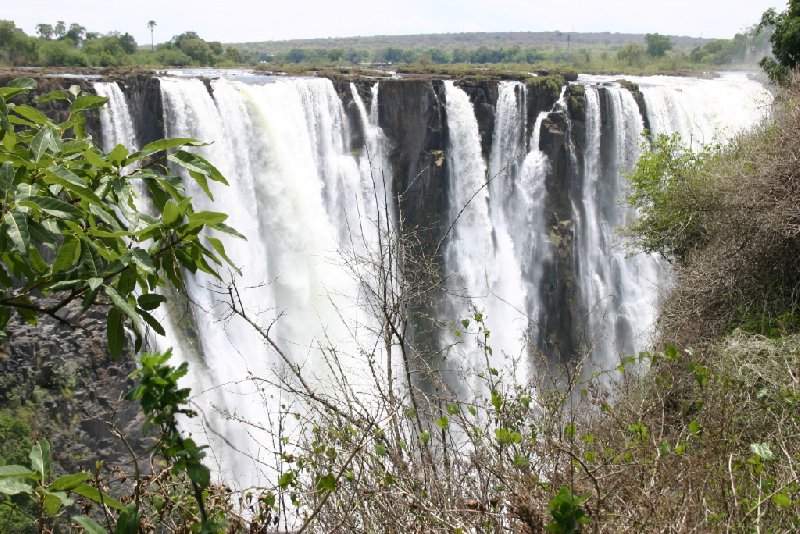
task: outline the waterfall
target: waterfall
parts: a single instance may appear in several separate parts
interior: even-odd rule
[[[116,82],[94,82],[93,87],[97,95],[108,98],[108,104],[100,109],[100,117],[102,132],[103,149],[110,152],[116,145],[123,144],[132,151],[137,150],[139,146],[136,136],[133,122],[126,97]]]
[[[372,377],[362,363],[367,356],[383,362],[374,341],[377,327],[367,311],[361,277],[365,268],[352,262],[373,247],[380,221],[359,236],[358,229],[370,227],[363,221],[384,211],[376,203],[371,179],[353,155],[347,119],[340,100],[329,80],[315,79],[282,80],[262,85],[215,79],[210,90],[198,79],[161,78],[161,88],[167,137],[194,137],[212,143],[198,150],[229,178],[230,188],[212,183],[213,205],[190,179],[185,182],[198,208],[222,211],[230,215],[228,222],[246,237],[246,242],[221,235],[231,259],[243,269],[236,281],[243,307],[264,326],[271,326],[271,333],[294,363],[301,365],[305,378],[322,389],[334,387],[328,360],[333,355],[355,391],[368,391]],[[257,457],[261,442],[275,438],[252,430],[238,421],[277,423],[291,408],[294,399],[284,393],[279,383],[292,380],[283,361],[264,342],[249,324],[232,315],[219,301],[226,288],[205,274],[189,276],[187,287],[193,306],[196,339],[203,361],[191,363],[193,389],[205,392],[197,401],[211,412],[220,407],[223,415],[212,422],[242,454],[228,454],[220,469],[226,479],[253,483],[249,457]],[[366,137],[378,154],[380,140],[374,132]],[[285,432],[291,432],[291,422],[285,422]]]
[[[386,93],[377,82],[367,89],[350,83],[338,92],[330,80],[301,78],[222,78],[207,82],[187,77],[163,76],[160,80],[165,136],[195,138],[211,144],[195,148],[228,178],[230,187],[210,182],[213,203],[190,178],[184,184],[197,208],[224,212],[246,241],[219,234],[240,273],[223,272],[223,282],[206,275],[185,273],[190,307],[174,304],[163,319],[167,333],[159,348],[173,347],[176,360],[191,362],[187,382],[204,417],[185,423],[199,441],[211,444],[217,475],[243,488],[270,476],[265,450],[281,450],[280,439],[294,432],[292,413],[304,408],[285,386],[296,384],[285,360],[224,304],[234,277],[243,308],[269,331],[289,361],[302,367],[303,378],[324,394],[350,387],[369,406],[376,380],[396,358],[383,346],[384,332],[377,287],[397,291],[403,283],[394,260],[399,205],[393,200],[394,156],[407,148],[393,146],[379,124],[379,100]],[[544,288],[555,276],[565,279],[576,297],[569,301],[578,348],[590,355],[594,368],[614,368],[620,357],[646,348],[655,317],[664,268],[653,255],[628,256],[616,229],[634,215],[621,201],[626,187],[624,176],[636,163],[645,123],[656,133],[679,132],[693,140],[724,137],[756,121],[768,96],[761,86],[736,74],[713,80],[638,78],[647,117],[630,91],[610,78],[581,76],[584,89],[583,146],[575,143],[581,117],[570,117],[566,91],[552,110],[531,115],[527,88],[522,82],[499,82],[490,150],[482,150],[478,119],[468,93],[453,82],[445,82],[447,212],[440,217],[448,231],[441,250],[446,292],[438,310],[447,326],[439,335],[444,357],[433,363],[445,385],[462,398],[480,392],[479,381],[463,379],[493,366],[519,382],[526,382],[538,371],[531,354],[544,348],[555,327],[538,320],[564,310],[549,310]],[[104,147],[138,145],[128,104],[117,83],[96,82],[95,91],[110,100],[100,115]],[[555,256],[551,194],[568,196],[574,234],[570,264]],[[490,331],[490,356],[452,330],[466,330],[460,320],[469,319],[480,310]],[[565,124],[566,175],[551,183],[558,169],[551,150],[553,131]]]
[[[613,368],[616,359],[645,348],[648,334],[652,329],[656,313],[657,287],[661,274],[657,257],[640,254],[629,257],[617,230],[631,215],[630,210],[621,201],[625,188],[624,174],[632,170],[638,157],[641,137],[644,127],[639,108],[630,91],[618,86],[603,87],[602,91],[590,86],[585,88],[586,100],[586,148],[584,155],[581,232],[576,237],[579,264],[578,271],[584,306],[587,312],[581,339],[584,348],[592,353],[594,366],[604,369]],[[601,126],[600,97],[605,97],[608,110],[606,129]],[[608,155],[601,160],[602,149]]]

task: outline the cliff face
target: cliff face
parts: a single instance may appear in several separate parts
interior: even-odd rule
[[[412,80],[391,80],[381,84],[378,106],[379,112],[379,123],[391,145],[390,158],[393,170],[393,188],[398,197],[398,205],[405,229],[415,233],[421,241],[425,252],[431,252],[445,231],[448,208],[448,185],[445,152],[447,144],[447,131],[444,84],[440,81]]]

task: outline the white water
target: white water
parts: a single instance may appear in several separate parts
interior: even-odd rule
[[[379,328],[367,313],[366,296],[358,279],[364,268],[351,262],[373,248],[380,222],[366,222],[383,210],[376,206],[370,178],[351,152],[347,119],[330,81],[305,79],[253,85],[219,79],[212,83],[213,97],[199,80],[162,78],[161,83],[167,137],[195,137],[214,143],[199,150],[230,180],[230,187],[211,185],[216,201],[211,205],[197,186],[187,182],[197,208],[221,211],[231,215],[227,222],[247,237],[247,243],[224,237],[228,253],[242,272],[236,281],[244,309],[278,340],[284,353],[302,368],[303,376],[322,391],[337,387],[333,380],[347,379],[356,391],[368,391],[372,380],[363,363],[367,356],[375,358],[378,366],[385,359],[375,341]],[[243,454],[231,454],[229,446],[218,467],[223,477],[246,486],[257,481],[250,458],[263,454],[263,444],[274,437],[235,420],[249,421],[275,430],[283,413],[283,433],[291,434],[291,418],[285,418],[294,400],[279,387],[281,380],[293,381],[281,359],[251,327],[218,302],[228,289],[206,275],[189,276],[188,289],[195,304],[196,335],[207,369],[198,369],[191,379],[194,391],[206,391],[195,400],[204,408],[218,407],[234,415],[233,421],[219,416],[210,421]],[[332,376],[328,358],[335,353],[342,373]],[[366,137],[380,159],[380,141],[373,132]]]
[[[389,284],[401,283],[387,254],[397,215],[391,197],[390,147],[378,124],[378,84],[373,85],[369,109],[350,85],[360,124],[352,126],[330,81],[318,79],[215,80],[209,89],[197,79],[164,77],[161,81],[166,136],[193,137],[213,143],[199,150],[230,180],[230,188],[212,182],[213,205],[189,179],[186,186],[197,208],[229,213],[228,223],[247,236],[246,243],[223,236],[230,256],[243,271],[237,281],[244,308],[271,332],[291,361],[301,364],[304,376],[324,392],[338,390],[345,379],[366,398],[373,394],[368,360],[379,370],[388,357],[381,344],[382,324],[374,319],[376,301],[369,289],[379,286],[375,266],[392,273]],[[516,82],[501,82],[489,162],[483,160],[476,116],[465,92],[448,82],[446,87],[448,138],[449,221],[456,220],[443,252],[448,278],[450,325],[471,316],[474,308],[484,312],[494,353],[487,365],[508,370],[520,358],[515,379],[525,382],[534,370],[528,345],[539,338],[537,319],[548,312],[541,303],[542,266],[551,259],[552,247],[545,212],[545,177],[551,168],[547,156],[539,150],[541,125],[549,113],[538,114],[527,144],[528,114],[524,85]],[[659,298],[655,284],[664,277],[660,264],[651,256],[626,257],[616,230],[632,214],[620,202],[625,185],[621,175],[635,163],[644,122],[630,93],[616,85],[597,87],[608,79],[582,77],[586,87],[586,134],[581,183],[573,196],[575,277],[587,316],[574,319],[584,330],[582,341],[600,367],[613,367],[618,357],[645,348]],[[187,276],[190,298],[195,302],[190,321],[181,321],[177,309],[166,319],[168,336],[162,347],[173,346],[178,360],[191,362],[188,382],[205,419],[189,429],[214,448],[217,474],[243,488],[269,476],[270,454],[282,446],[273,437],[292,433],[291,410],[303,410],[279,383],[292,379],[283,361],[248,324],[231,315],[223,304],[229,287],[204,275]],[[757,119],[763,87],[734,80],[664,80],[658,77],[637,79],[648,104],[650,126],[656,133],[676,131],[697,137],[732,131]],[[106,150],[117,144],[137,145],[127,105],[116,84],[97,84],[97,91],[110,97],[109,111],[101,114]],[[475,392],[476,382],[460,382],[459,373],[468,370],[484,371],[487,363],[475,344],[458,343],[449,351],[442,369],[444,382],[463,396]],[[364,147],[351,146],[349,130],[357,125],[364,131]],[[328,357],[335,353],[342,365],[342,375],[330,372]],[[445,345],[459,340],[449,331],[441,335]]]
[[[639,109],[630,92],[611,81],[620,77],[581,76],[579,81],[586,84],[586,147],[584,153],[583,185],[578,216],[580,231],[576,237],[578,272],[586,315],[582,325],[582,346],[592,355],[594,368],[613,369],[621,356],[635,354],[648,346],[657,313],[659,286],[663,288],[667,276],[665,266],[654,256],[640,254],[629,257],[617,229],[635,214],[622,202],[626,185],[623,174],[632,169],[638,156],[643,124]],[[696,148],[710,142],[722,142],[757,122],[765,113],[771,97],[764,87],[741,74],[726,74],[714,80],[658,76],[650,77],[624,77],[638,84],[644,97],[650,129],[655,135],[678,133]],[[608,116],[601,117],[600,92],[605,90]],[[608,129],[601,130],[604,118]],[[602,135],[610,135],[611,139],[602,140]],[[606,147],[607,153],[601,153],[601,146]]]

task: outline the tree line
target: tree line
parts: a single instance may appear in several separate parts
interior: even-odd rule
[[[193,66],[224,66],[264,64],[325,66],[368,65],[533,64],[546,62],[570,64],[589,69],[640,68],[662,63],[668,68],[736,64],[754,61],[768,53],[772,25],[754,26],[730,39],[716,39],[695,48],[678,50],[669,37],[655,33],[646,35],[641,43],[634,42],[621,46],[542,47],[520,46],[405,47],[392,46],[371,50],[359,48],[312,48],[300,47],[282,51],[271,51],[246,45],[225,45],[217,41],[207,41],[191,30],[175,36],[167,42],[155,45],[152,38],[156,22],[151,20],[146,25],[151,33],[151,44],[140,46],[130,33],[109,32],[105,34],[89,31],[79,23],[41,23],[36,26],[36,36],[29,36],[12,21],[0,21],[0,64],[14,66],[110,67],[144,65]]]
[[[170,41],[156,45],[152,42],[141,47],[130,33],[109,32],[105,34],[89,31],[81,24],[58,21],[54,24],[42,23],[36,26],[36,36],[29,36],[12,21],[0,20],[0,65],[18,66],[73,67],[110,67],[144,65],[197,66],[233,65],[255,61],[253,57],[242,54],[239,50],[216,41],[205,41],[196,32],[189,31],[173,37]],[[152,35],[156,22],[150,21],[146,24]]]

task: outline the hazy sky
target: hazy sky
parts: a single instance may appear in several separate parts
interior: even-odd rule
[[[29,34],[34,34],[36,23],[78,22],[90,31],[131,33],[141,45],[151,41],[146,25],[151,19],[156,21],[155,42],[168,40],[175,35],[191,29],[207,40],[235,42],[300,38],[479,31],[600,31],[642,33],[650,32],[709,37],[731,37],[738,31],[757,22],[768,7],[785,8],[786,0],[684,0],[664,1],[642,0],[390,0],[259,0],[142,0],[120,2],[111,0],[2,0],[0,18],[12,20]]]

